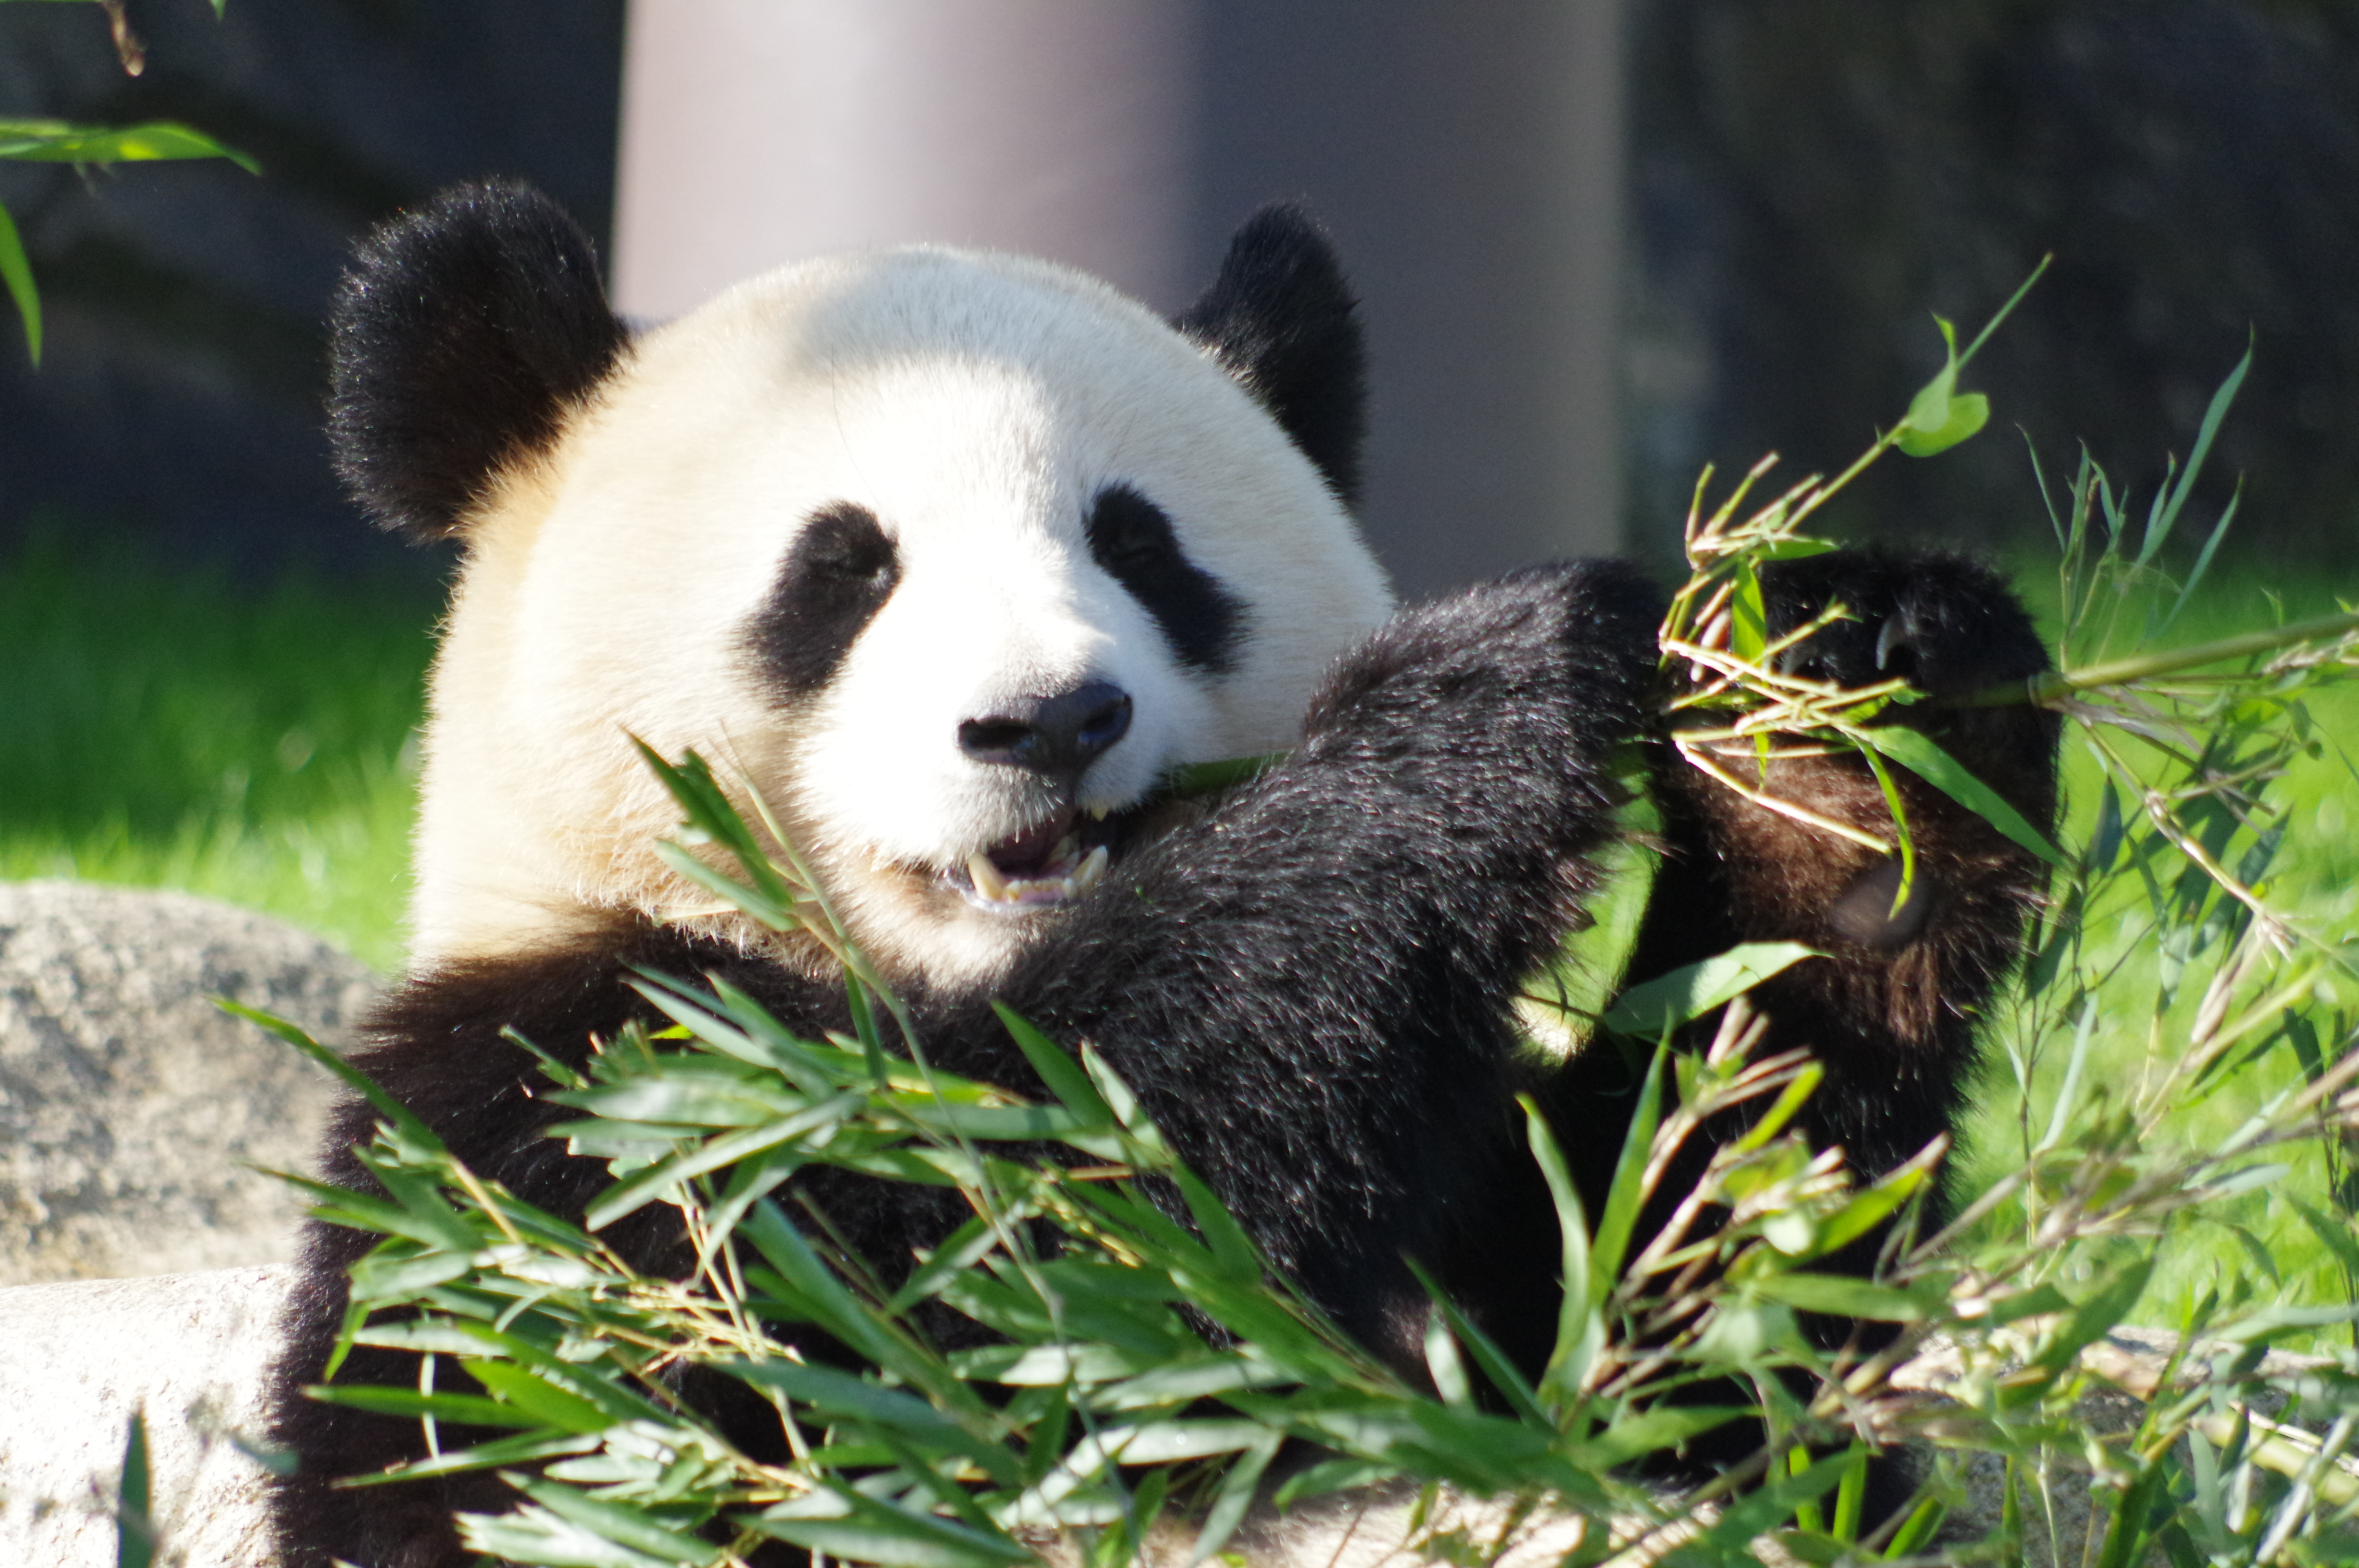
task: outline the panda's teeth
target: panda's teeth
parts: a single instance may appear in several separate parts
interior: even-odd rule
[[[1111,807],[1107,805],[1093,805],[1087,806],[1086,809],[1093,821],[1103,822],[1111,814]]]
[[[1047,863],[1052,866],[1067,862],[1074,859],[1080,852],[1076,835],[1068,832],[1059,842],[1049,857]]]
[[[1008,883],[984,852],[978,851],[970,855],[967,861],[967,869],[978,893],[986,899],[995,902],[1009,902],[1011,897]]]
[[[1103,844],[1093,849],[1065,881],[1070,891],[1068,896],[1077,897],[1092,890],[1103,880],[1110,860],[1108,848]]]

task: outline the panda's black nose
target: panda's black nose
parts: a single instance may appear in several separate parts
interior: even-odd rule
[[[958,741],[964,754],[980,762],[1019,767],[1053,779],[1076,781],[1090,763],[1122,739],[1130,726],[1133,708],[1131,696],[1110,682],[1093,680],[1059,695],[1019,698],[1001,705],[997,712],[961,723]]]

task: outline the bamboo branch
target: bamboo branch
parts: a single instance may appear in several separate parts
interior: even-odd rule
[[[2103,687],[2124,685],[2197,666],[2274,651],[2305,642],[2359,634],[2359,612],[2346,612],[2174,650],[2113,660],[2071,671],[2052,672],[2021,682],[2009,682],[1962,697],[1940,699],[1940,706],[1974,708],[2024,705],[2049,706],[2071,693]]]

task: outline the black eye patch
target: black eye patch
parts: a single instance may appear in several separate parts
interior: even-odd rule
[[[891,596],[901,576],[898,549],[869,509],[847,502],[832,503],[814,514],[796,539],[767,598],[746,623],[744,642],[762,671],[791,696],[806,695],[822,687],[832,678],[853,643]]]
[[[1084,527],[1093,559],[1146,608],[1181,663],[1212,675],[1227,674],[1233,667],[1244,631],[1244,608],[1213,577],[1187,557],[1177,538],[1169,516],[1133,488],[1117,483],[1099,492]]]

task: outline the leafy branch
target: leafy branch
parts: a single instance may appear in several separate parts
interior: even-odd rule
[[[261,168],[252,158],[189,126],[172,122],[153,122],[122,128],[77,125],[56,120],[0,118],[0,159],[89,165],[220,157],[258,175]],[[39,363],[44,332],[40,298],[30,260],[16,223],[5,206],[0,206],[0,276],[19,315],[31,361]],[[126,74],[136,76],[145,69],[145,49],[131,29],[122,0],[87,0],[105,11],[119,61]],[[209,0],[216,17],[222,15],[226,0]],[[4,3],[39,3],[43,0],[0,0]],[[84,3],[81,0],[49,0],[52,3]]]

